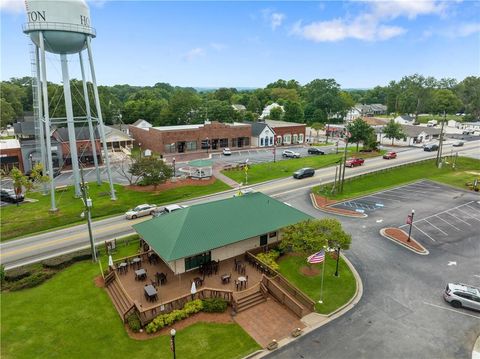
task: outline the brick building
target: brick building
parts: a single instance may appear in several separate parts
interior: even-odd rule
[[[265,120],[265,123],[269,125],[274,132],[276,136],[276,145],[278,146],[282,145],[301,144],[305,143],[306,128],[306,124],[296,123],[283,121]]]
[[[235,148],[250,147],[251,125],[239,123],[232,123],[207,122],[203,124],[141,128],[131,125],[129,127],[129,131],[138,146],[142,149],[148,149],[156,153],[162,154],[183,153],[199,151],[218,150],[226,147]]]
[[[84,164],[94,164],[92,147],[89,135],[89,131],[88,127],[75,127],[75,133],[77,150],[78,160]],[[52,137],[58,142],[61,147],[61,152],[63,155],[63,166],[71,166],[71,161],[69,140],[67,128],[58,128],[52,133]],[[94,134],[97,158],[99,164],[102,164],[101,148],[101,144],[96,126],[95,128]]]
[[[0,165],[1,169],[8,173],[14,166],[23,172],[24,170],[22,155],[21,151],[20,142],[16,139],[0,139]]]

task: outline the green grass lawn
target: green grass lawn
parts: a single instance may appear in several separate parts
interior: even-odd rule
[[[316,169],[335,165],[335,163],[343,157],[342,150],[341,148],[338,154],[332,154],[303,157],[296,159],[281,160],[274,163],[270,162],[251,165],[248,171],[248,183],[251,184],[258,183],[270,180],[288,177],[292,176],[293,172],[304,167],[312,167]],[[221,171],[222,173],[238,183],[245,182],[245,173],[243,169],[238,170]],[[357,147],[355,146],[349,149],[349,156],[356,156],[365,158],[379,156],[383,152],[371,153],[357,153],[352,150]]]
[[[318,313],[327,314],[332,312],[346,303],[352,298],[356,290],[356,284],[354,276],[345,262],[340,257],[339,268],[339,276],[335,278],[336,261],[326,254],[325,271],[323,289],[323,304],[319,304],[321,289],[321,270],[324,264],[312,264],[312,267],[320,269],[320,274],[313,276],[306,276],[299,271],[300,268],[307,265],[305,256],[288,256],[284,257],[279,260],[279,272],[312,299],[316,302],[316,310]]]
[[[39,201],[31,203],[24,202],[19,207],[12,205],[0,208],[1,223],[0,228],[2,241],[13,238],[42,231],[79,223],[85,223],[85,219],[79,218],[84,206],[81,200],[74,198],[74,188],[70,186],[67,190],[57,193],[56,197],[59,210],[55,213],[50,213],[50,196],[45,196],[39,193],[31,193],[26,196]],[[95,183],[89,184],[90,194],[93,201],[92,218],[99,218],[121,214],[139,204],[148,203],[160,205],[189,199],[230,189],[226,184],[217,180],[214,184],[203,186],[187,186],[166,190],[157,194],[146,192],[140,192],[129,190],[122,186],[115,185],[117,201],[110,201],[109,188],[107,182],[98,187]]]
[[[330,185],[314,187],[312,191],[321,195],[325,195],[332,199],[341,199],[361,196],[387,188],[392,187],[422,179],[428,179],[438,181],[464,189],[468,188],[464,185],[468,182],[473,182],[474,178],[479,178],[480,165],[480,161],[475,159],[463,157],[458,157],[456,164],[456,168],[452,169],[451,165],[451,160],[447,160],[447,164],[443,168],[439,169],[435,166],[435,160],[427,161],[394,169],[388,169],[382,172],[374,173],[345,181],[344,192],[335,196],[330,195]]]
[[[60,272],[45,283],[35,288],[14,292],[0,294],[1,306],[1,322],[0,326],[2,359],[39,358],[172,358],[169,346],[169,336],[162,336],[144,341],[138,341],[129,338],[118,315],[105,290],[94,285],[93,278],[100,273],[98,265],[85,261],[76,264]],[[178,358],[241,358],[261,347],[237,324],[197,323],[177,332],[176,345]],[[121,245],[115,257],[127,255],[138,246],[137,242],[126,246]],[[101,259],[106,265],[106,257]]]

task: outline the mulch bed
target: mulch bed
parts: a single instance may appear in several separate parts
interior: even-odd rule
[[[421,253],[426,252],[426,249],[421,245],[414,239],[410,236],[410,241],[408,241],[408,234],[402,230],[397,228],[393,228],[389,227],[391,228],[385,228],[384,230],[384,234],[390,238],[412,249],[417,252]]]
[[[213,323],[228,324],[234,322],[228,310],[223,313],[210,313],[200,312],[193,315],[185,319],[180,321],[169,327],[165,327],[153,334],[149,334],[145,331],[137,333],[131,331],[127,324],[125,324],[125,328],[128,334],[132,339],[141,340],[146,340],[150,339],[155,338],[162,335],[170,335],[170,330],[173,328],[178,331],[196,323],[203,322]]]
[[[147,186],[131,185],[125,187],[131,190],[141,192],[161,192],[169,189],[187,186],[205,186],[213,184],[217,179],[213,176],[208,179],[204,180],[197,180],[189,178],[187,179],[179,179],[175,182],[171,182],[170,180],[165,183],[155,186],[151,185]]]
[[[321,273],[321,270],[317,268],[313,267],[303,266],[300,269],[299,267],[299,272],[303,275],[310,277],[315,276]]]
[[[335,214],[345,215],[349,216],[354,217],[364,218],[365,216],[361,213],[347,209],[339,208],[332,207],[330,206],[338,202],[337,200],[332,200],[314,193],[314,196],[317,206],[320,207],[323,211],[328,212]]]

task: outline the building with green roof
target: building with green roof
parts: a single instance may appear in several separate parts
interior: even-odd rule
[[[198,267],[203,263],[212,260],[223,260],[243,254],[248,250],[274,243],[281,239],[281,229],[312,217],[286,204],[259,192],[191,206],[132,226],[140,236],[163,260],[176,275]]]

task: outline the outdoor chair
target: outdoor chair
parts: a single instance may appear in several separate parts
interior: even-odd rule
[[[234,283],[235,283],[236,290],[239,291],[239,289],[241,285],[241,283],[237,280],[236,279]]]

